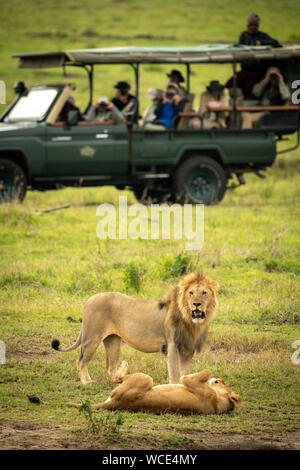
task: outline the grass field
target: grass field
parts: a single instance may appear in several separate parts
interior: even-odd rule
[[[108,188],[96,189],[71,189],[42,193],[29,193],[22,206],[2,205],[0,210],[1,264],[0,293],[0,337],[7,345],[7,364],[0,367],[1,419],[35,423],[44,426],[58,425],[62,432],[72,432],[86,439],[88,427],[83,415],[63,404],[69,401],[96,401],[106,399],[113,385],[106,374],[103,348],[99,349],[89,368],[96,383],[86,388],[80,385],[75,366],[76,352],[61,354],[51,351],[50,341],[58,336],[64,345],[71,344],[78,334],[83,303],[94,293],[107,290],[115,290],[156,300],[186,269],[203,271],[219,282],[219,310],[211,326],[208,342],[203,352],[193,362],[193,372],[209,367],[215,376],[222,376],[243,397],[243,404],[232,415],[180,418],[167,414],[161,417],[126,413],[118,434],[110,433],[113,422],[104,425],[105,432],[91,433],[89,443],[99,447],[112,445],[124,448],[189,448],[201,443],[201,436],[208,432],[245,435],[265,433],[275,435],[296,431],[299,424],[299,367],[291,363],[292,343],[299,338],[299,275],[300,271],[299,248],[299,150],[279,160],[268,172],[268,179],[263,181],[249,175],[247,186],[228,193],[220,205],[205,208],[205,244],[200,252],[184,252],[184,243],[179,241],[99,240],[95,233],[97,224],[96,207],[101,202],[116,202],[121,192]],[[139,353],[124,345],[121,354],[129,363],[131,372],[144,371],[153,376],[156,384],[167,381],[167,366],[163,357]],[[37,216],[34,211],[66,202],[72,205],[69,209]],[[140,284],[135,283],[126,267],[130,264],[140,274]],[[40,406],[29,402],[28,395],[37,396],[41,401]],[[128,192],[128,203],[135,202],[132,194]],[[67,321],[70,316],[77,322]]]
[[[119,195],[127,194],[129,203],[137,202],[129,191],[121,192],[111,188],[67,189],[42,193],[29,192],[23,205],[0,205],[0,337],[7,345],[7,364],[0,367],[0,448],[48,448],[193,449],[213,447],[234,448],[299,448],[299,367],[291,362],[293,341],[299,340],[300,276],[300,148],[277,159],[264,181],[253,175],[246,176],[247,185],[228,192],[220,205],[205,208],[205,239],[203,248],[198,252],[184,251],[184,242],[176,240],[98,240],[96,209],[101,202],[117,204]],[[211,326],[206,348],[193,360],[192,371],[210,368],[214,375],[224,378],[243,399],[241,406],[232,413],[224,415],[180,417],[169,414],[157,416],[140,413],[94,413],[93,424],[84,414],[64,406],[69,401],[94,403],[107,398],[113,386],[106,373],[104,351],[101,346],[89,368],[94,384],[84,388],[78,380],[75,363],[79,351],[62,354],[51,350],[50,341],[57,336],[65,346],[72,343],[80,330],[83,303],[96,292],[114,290],[156,300],[186,271],[200,270],[219,283],[219,309]],[[122,45],[171,45],[235,41],[243,28],[249,8],[235,1],[217,0],[212,11],[210,3],[192,0],[179,4],[167,0],[164,4],[168,14],[162,16],[160,2],[120,1],[91,1],[87,3],[48,1],[45,10],[43,2],[30,0],[26,2],[0,0],[1,19],[5,27],[0,29],[0,78],[7,83],[8,101],[13,97],[11,86],[22,77],[29,84],[62,80],[57,71],[20,71],[9,55],[14,52]],[[300,40],[298,30],[299,2],[273,2],[271,12],[267,2],[253,1],[250,8],[263,18],[263,29],[283,42]],[[123,345],[121,357],[129,362],[131,372],[143,371],[152,376],[156,385],[167,381],[167,364],[161,355],[143,354]],[[112,83],[122,77],[130,79],[130,71],[122,67],[112,71],[107,68],[98,79],[96,93],[110,93]],[[149,68],[145,72],[141,91],[164,82],[165,68]],[[202,87],[218,69],[197,71],[192,80],[193,86]],[[66,77],[78,83],[77,101],[82,104],[86,101],[87,84],[84,78]],[[70,209],[37,215],[39,209],[70,203]],[[217,77],[222,81],[231,72],[225,66]],[[30,402],[28,396],[39,397],[40,404]],[[294,139],[280,146],[293,145]]]

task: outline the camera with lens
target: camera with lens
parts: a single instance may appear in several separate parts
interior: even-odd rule
[[[108,105],[108,103],[104,101],[103,101],[99,103],[99,107],[103,109],[106,109]]]
[[[175,93],[173,92],[166,92],[166,98],[169,99],[173,99],[175,95]]]

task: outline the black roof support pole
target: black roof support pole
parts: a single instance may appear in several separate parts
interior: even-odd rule
[[[91,105],[93,101],[93,82],[94,70],[94,66],[93,64],[85,65],[73,63],[63,64],[63,75],[67,77],[65,67],[67,66],[80,67],[84,69],[87,73],[88,74],[89,86],[89,99],[88,104],[84,112],[84,114],[87,112]]]
[[[190,68],[190,64],[188,63],[186,64],[187,80],[187,93],[190,93],[190,75],[191,71]]]
[[[138,63],[136,64],[130,64],[132,67],[134,71],[135,75],[135,94],[137,102],[137,114],[139,117],[139,65]]]
[[[132,148],[133,126],[134,124],[132,120],[127,121],[128,137],[128,163],[127,172],[130,176],[132,172]],[[137,108],[136,112],[138,117],[139,115],[139,64],[130,64],[132,67],[134,71],[135,75],[135,94],[137,102]]]
[[[237,89],[237,77],[236,66],[236,62],[233,62],[233,102],[232,119],[232,123],[234,128],[238,127],[237,126],[237,114],[236,107]]]
[[[93,88],[94,70],[94,65],[92,64],[91,63],[89,71],[88,69],[89,85],[89,98],[88,107],[87,109],[92,105],[93,101]]]

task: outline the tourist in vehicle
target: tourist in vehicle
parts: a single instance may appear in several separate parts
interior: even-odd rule
[[[173,69],[168,75],[167,73],[168,80],[168,84],[173,83],[177,84],[178,88],[179,94],[183,99],[186,99],[188,96],[188,94],[184,87],[180,85],[185,81],[185,80],[180,71]]]
[[[267,70],[265,77],[253,87],[253,94],[260,99],[260,105],[270,106],[277,105],[285,105],[290,97],[290,92],[289,88],[285,82],[282,75],[280,71],[277,67],[272,67]]]
[[[147,107],[143,114],[142,121],[145,126],[146,123],[150,123],[152,122],[156,119],[156,115],[154,113],[158,103],[158,100],[163,98],[164,91],[160,89],[156,88],[150,88],[147,92],[146,97],[153,102],[152,103],[151,105]]]
[[[90,121],[104,122],[108,121],[112,121],[123,122],[124,118],[122,114],[112,102],[110,102],[108,98],[102,95],[89,109],[85,116],[85,120]]]
[[[195,118],[191,121],[190,127],[194,129],[199,129],[201,126],[201,120],[203,120],[203,128],[209,129],[212,128],[226,128],[226,119],[228,115],[228,112],[223,111],[217,112],[208,110],[208,103],[212,102],[220,106],[229,106],[229,100],[224,90],[225,86],[221,84],[218,80],[214,80],[206,87],[206,91],[201,94],[200,99],[200,105],[196,111],[201,117],[201,119]]]
[[[60,113],[58,116],[56,121],[59,122],[67,122],[68,116],[70,111],[77,111],[78,113],[78,120],[81,120],[81,114],[79,108],[75,105],[75,101],[73,97],[71,96],[69,96]]]
[[[244,70],[242,69],[236,73],[236,89],[234,89],[234,77],[231,77],[225,84],[225,86],[228,90],[230,98],[229,102],[232,107],[234,104],[234,98],[236,106],[255,106],[259,104],[259,100],[253,93],[253,88],[256,83],[262,79],[263,75],[262,71],[258,70]],[[236,117],[235,125],[240,128],[242,124],[244,113],[238,113]]]
[[[282,47],[280,43],[275,39],[270,36],[266,33],[259,30],[259,26],[260,20],[259,16],[255,13],[251,13],[247,19],[247,30],[241,33],[239,39],[239,44],[243,45],[254,46],[264,46],[269,45],[275,48]],[[264,74],[267,68],[274,64],[269,61],[262,61],[253,59],[249,59],[241,62],[242,70],[252,71],[259,71]]]
[[[146,124],[145,128],[150,129],[163,130],[176,128],[177,123],[179,118],[178,113],[182,112],[185,104],[186,100],[181,97],[179,93],[179,86],[175,83],[169,83],[163,93],[163,96],[159,99],[158,99],[154,110],[153,110],[155,118],[151,123]]]
[[[259,100],[259,106],[282,106],[289,103],[290,91],[280,71],[277,67],[272,67],[267,70],[265,77],[253,87],[253,93]],[[254,123],[257,123],[267,113],[263,112],[258,112],[256,113],[245,113],[243,120],[243,128],[252,127]],[[272,120],[272,115],[270,115],[270,119]]]
[[[251,13],[247,18],[247,30],[241,33],[239,39],[239,44],[256,46],[263,45],[270,45],[273,47],[281,47],[278,41],[270,36],[266,33],[259,30],[260,19],[259,15],[255,13]]]
[[[239,103],[239,105],[250,106],[258,104],[258,99],[253,93],[253,86],[257,83],[263,78],[263,74],[258,70],[239,70],[236,75],[236,86],[238,90],[237,93],[242,99]],[[234,81],[234,77],[232,77],[225,83],[225,87],[229,90],[230,97],[233,97],[234,91],[233,92]]]
[[[137,98],[129,93],[131,87],[126,81],[120,81],[114,86],[115,90],[115,95],[112,102],[117,109],[122,113],[124,119],[132,121],[136,123],[138,119],[137,110]]]

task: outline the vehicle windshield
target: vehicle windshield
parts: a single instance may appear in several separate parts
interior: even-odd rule
[[[58,88],[53,88],[37,87],[31,89],[23,96],[18,100],[16,104],[5,118],[5,122],[30,121],[39,121],[43,119],[52,104],[58,93]]]

